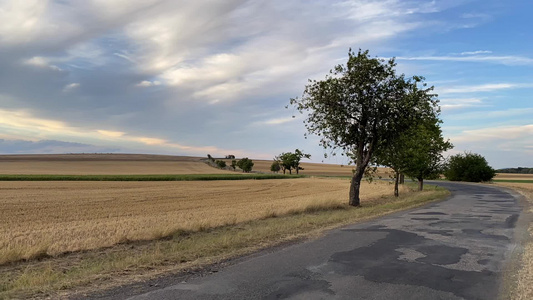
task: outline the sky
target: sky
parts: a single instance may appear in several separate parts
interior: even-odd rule
[[[257,1],[235,0],[216,1],[110,0],[77,1],[69,0],[0,0],[0,154],[27,153],[143,153],[206,156],[232,155],[269,160],[278,154],[299,148],[312,155],[312,161],[346,164],[347,160],[341,156],[325,159],[317,137],[304,138],[305,128],[295,109],[287,106],[290,98],[301,96],[308,79],[322,79],[335,65],[345,63],[349,49],[368,49],[373,57],[396,58],[398,73],[423,76],[439,95],[443,133],[455,146],[446,156],[467,151],[482,154],[493,167],[533,167],[533,24],[531,17],[533,2],[527,0],[363,1]]]

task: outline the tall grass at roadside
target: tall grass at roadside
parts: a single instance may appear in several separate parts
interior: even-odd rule
[[[348,207],[345,203],[345,199],[337,203],[326,200],[324,204],[312,201],[305,204],[300,212],[292,211],[270,217],[252,220],[191,233],[178,232],[169,239],[147,243],[120,245],[100,251],[90,251],[82,254],[49,259],[41,262],[31,262],[22,264],[17,268],[10,269],[8,273],[0,271],[0,297],[21,297],[50,294],[54,297],[59,289],[80,288],[98,280],[99,289],[119,283],[118,274],[128,278],[146,279],[161,273],[186,269],[244,254],[266,247],[292,240],[316,235],[328,229],[403,209],[414,207],[447,195],[447,191],[440,189],[432,190],[416,193],[404,191],[403,195],[398,198],[382,195],[362,202],[363,206],[359,208]]]

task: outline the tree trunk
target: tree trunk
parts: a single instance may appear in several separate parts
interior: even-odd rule
[[[350,190],[349,197],[349,205],[354,206],[360,206],[360,198],[359,196],[360,192],[360,188],[362,177],[363,179],[364,172],[363,170],[359,170],[358,171],[359,167],[357,167],[351,180]]]
[[[394,195],[396,197],[400,196],[399,195],[399,186],[398,188],[400,174],[397,172],[396,171],[395,178]]]
[[[423,190],[423,178],[418,178],[419,183],[418,187],[419,186],[418,190],[421,191]]]
[[[299,167],[300,166],[296,167],[296,172],[298,176],[299,173]]]
[[[292,175],[292,169],[289,169],[289,174]]]
[[[405,179],[403,178],[405,177],[404,174],[400,174],[400,182],[398,183],[403,184],[404,184],[405,180],[404,182]]]
[[[283,170],[283,174],[286,174],[286,171],[284,167]]]

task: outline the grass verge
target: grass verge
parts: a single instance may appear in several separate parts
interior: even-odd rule
[[[496,180],[492,180],[493,182],[498,183],[533,183],[533,180],[520,180],[516,179],[511,180],[497,179]]]
[[[519,268],[517,272],[513,275],[509,281],[511,286],[508,297],[506,298],[516,300],[526,300],[533,299],[533,224],[531,222],[528,229],[529,235],[529,239],[524,246],[520,261],[517,265]],[[514,189],[524,195],[530,204],[528,212],[533,213],[533,184],[525,182],[524,180],[514,180],[512,181],[501,181],[497,185]]]
[[[0,181],[200,181],[223,180],[252,180],[275,179],[289,179],[306,177],[302,175],[264,174],[251,174],[247,173],[245,174],[188,174],[166,175],[155,174],[151,175],[52,175],[39,174],[29,175],[0,175]]]
[[[0,268],[0,298],[50,297],[55,298],[67,297],[74,290],[85,293],[90,292],[96,285],[100,289],[108,288],[130,282],[144,280],[170,272],[178,272],[249,253],[285,242],[319,235],[329,229],[398,211],[422,205],[430,201],[444,198],[450,192],[440,188],[428,186],[424,192],[410,192],[398,198],[386,197],[367,203],[363,207],[355,208],[344,205],[324,206],[310,205],[304,212],[290,213],[280,216],[274,214],[266,218],[207,230],[195,233],[177,232],[165,239],[148,242],[141,242],[118,245],[107,249],[68,254],[64,256],[37,261],[7,265]]]

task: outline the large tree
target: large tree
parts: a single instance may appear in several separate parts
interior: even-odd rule
[[[320,144],[325,148],[329,148],[333,151],[340,150],[356,164],[351,183],[349,197],[349,204],[353,206],[360,206],[359,196],[361,180],[370,161],[376,149],[389,146],[393,139],[407,129],[416,120],[427,114],[432,114],[438,101],[426,90],[415,88],[423,79],[417,76],[407,80],[403,75],[396,75],[394,59],[386,60],[370,57],[367,51],[360,50],[356,53],[350,50],[348,54],[348,62],[344,65],[337,65],[324,80],[309,80],[301,98],[293,98],[289,102],[307,116],[304,122],[308,132],[320,136]],[[411,97],[413,91],[420,93],[427,93],[428,97]]]

